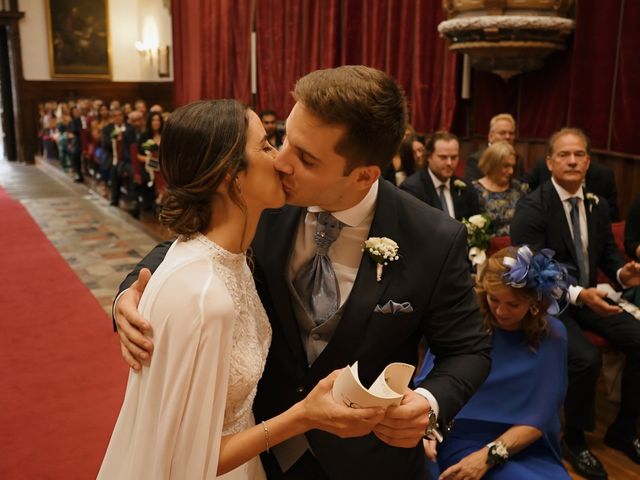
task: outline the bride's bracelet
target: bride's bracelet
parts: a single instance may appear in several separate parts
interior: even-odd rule
[[[266,448],[266,452],[269,453],[270,449],[269,438],[269,431],[267,425],[265,421],[263,421],[261,422],[263,427],[265,439]]]

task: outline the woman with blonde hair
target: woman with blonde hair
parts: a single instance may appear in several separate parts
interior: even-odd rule
[[[480,205],[484,212],[491,218],[492,234],[498,236],[509,236],[509,226],[514,214],[516,205],[519,199],[529,191],[528,185],[514,178],[517,159],[516,151],[510,143],[502,141],[494,143],[484,151],[479,161],[479,167],[485,175],[481,178],[472,182],[480,197]]]
[[[568,286],[567,270],[553,259],[553,251],[542,250],[534,255],[527,246],[503,248],[492,256],[478,276],[476,288],[480,308],[488,335],[492,337],[492,369],[486,381],[456,417],[454,425],[442,444],[437,447],[437,463],[443,480],[476,479],[569,479],[561,460],[559,412],[563,402],[567,384],[567,339],[565,327],[557,317]],[[420,375],[425,376],[438,356],[429,351]],[[436,460],[436,444],[426,440],[425,450],[429,459]]]

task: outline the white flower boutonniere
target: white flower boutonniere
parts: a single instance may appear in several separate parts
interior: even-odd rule
[[[586,193],[586,200],[589,206],[589,212],[591,213],[593,206],[594,205],[598,205],[600,200],[598,196],[590,192]]]
[[[399,248],[396,242],[386,237],[371,237],[362,244],[362,252],[367,251],[376,264],[376,278],[379,283],[381,280],[384,266],[388,265],[389,262],[399,260],[398,252]]]
[[[465,189],[467,186],[465,182],[459,179],[455,179],[453,183],[455,187],[461,190]]]

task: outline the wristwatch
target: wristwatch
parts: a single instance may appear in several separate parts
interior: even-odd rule
[[[423,438],[430,440],[435,440],[439,443],[443,441],[443,437],[439,429],[436,413],[431,409],[428,414],[428,423],[423,434]]]

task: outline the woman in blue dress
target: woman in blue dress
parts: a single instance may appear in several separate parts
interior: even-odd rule
[[[559,313],[558,301],[562,299],[567,286],[567,271],[552,259],[553,252],[545,249],[534,255],[528,247],[509,247],[499,251],[490,258],[477,280],[478,300],[487,330],[493,339],[492,369],[486,381],[456,417],[448,436],[437,448],[437,462],[442,480],[477,479],[570,479],[561,461],[559,412],[563,403],[567,384],[567,340],[565,326],[553,316]],[[429,352],[419,376],[424,376],[438,360]],[[428,458],[436,459],[436,442],[424,440]]]

